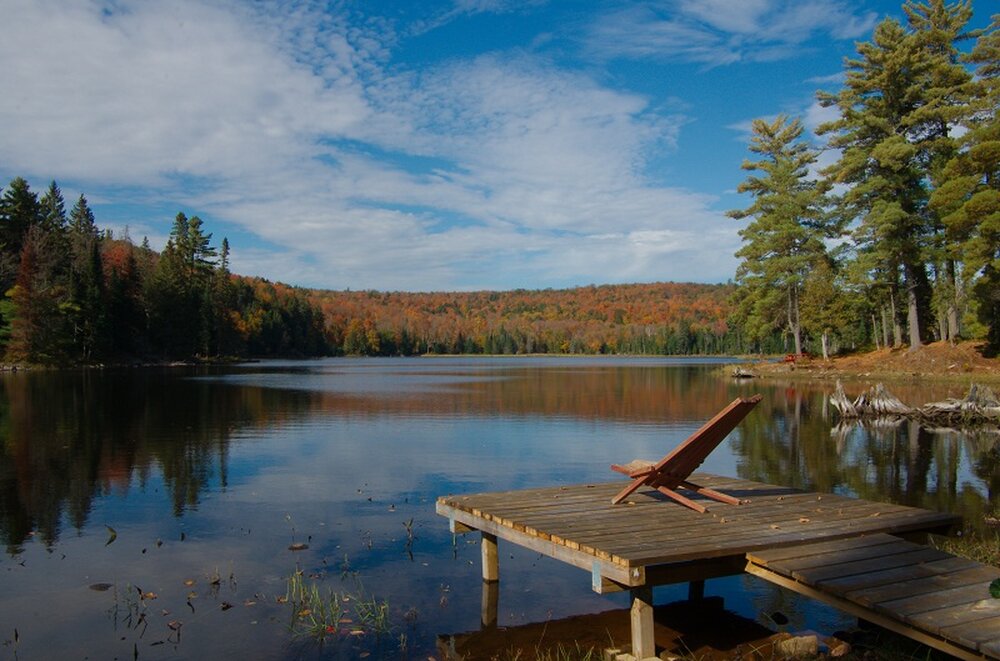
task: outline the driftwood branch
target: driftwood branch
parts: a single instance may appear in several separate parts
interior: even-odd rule
[[[907,418],[916,419],[924,423],[954,425],[995,424],[1000,423],[1000,401],[990,388],[973,384],[965,397],[961,399],[950,399],[938,402],[932,402],[916,408],[906,405],[879,383],[860,395],[852,402],[844,391],[842,384],[838,381],[835,391],[829,400],[844,420],[851,420],[881,418]]]

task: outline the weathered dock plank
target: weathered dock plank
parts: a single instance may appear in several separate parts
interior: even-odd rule
[[[954,655],[964,659],[1000,658],[1000,599],[991,599],[988,587],[992,580],[1000,577],[1000,569],[952,556],[942,551],[903,541],[887,535],[858,539],[854,548],[843,541],[836,550],[827,545],[810,545],[775,551],[764,550],[748,554],[747,571],[790,589],[818,599]]]

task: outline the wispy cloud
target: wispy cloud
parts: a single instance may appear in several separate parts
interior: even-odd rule
[[[585,36],[585,46],[592,55],[605,59],[626,58],[638,59],[683,60],[715,67],[742,61],[770,61],[794,56],[796,48],[818,34],[826,34],[838,39],[856,38],[871,29],[877,17],[872,12],[858,12],[843,0],[744,0],[737,2],[726,0],[661,0],[629,5],[610,11],[593,21]]]
[[[319,5],[185,0],[169,3],[98,3],[87,0],[10,0],[0,30],[0,124],[18,129],[0,132],[0,174],[67,180],[99,199],[171,206],[230,224],[278,248],[234,245],[233,266],[241,271],[313,286],[401,289],[459,289],[562,285],[633,280],[723,280],[731,273],[735,234],[712,208],[712,197],[654,183],[645,175],[648,157],[672,150],[684,118],[654,110],[643,96],[610,88],[586,73],[559,68],[536,55],[511,54],[452,59],[416,70],[392,58],[403,28],[383,19],[328,12]],[[456,3],[452,12],[501,11],[506,2]],[[137,211],[131,226],[151,228],[157,221]]]

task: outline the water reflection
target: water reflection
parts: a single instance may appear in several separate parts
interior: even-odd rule
[[[306,393],[284,392],[260,387],[224,388],[185,378],[180,373],[125,371],[112,373],[78,372],[6,374],[0,382],[0,535],[9,553],[18,554],[30,535],[50,546],[57,543],[64,522],[79,531],[87,524],[94,500],[113,493],[124,495],[134,488],[141,490],[155,471],[169,495],[170,513],[176,517],[196,506],[205,489],[226,488],[229,445],[232,432],[238,427],[279,425],[308,411],[315,398]]]
[[[913,424],[840,427],[823,385],[734,381],[713,365],[683,361],[582,359],[481,359],[337,360],[249,365],[221,369],[3,374],[0,378],[0,537],[6,547],[6,595],[0,595],[0,621],[18,623],[22,638],[53,657],[61,650],[44,622],[24,621],[22,612],[40,613],[55,600],[61,605],[66,650],[83,648],[97,657],[123,656],[145,642],[102,625],[112,595],[85,589],[98,580],[156,590],[165,622],[188,610],[186,580],[218,571],[238,577],[217,598],[240,607],[207,615],[203,602],[185,626],[181,654],[280,658],[313,650],[319,657],[333,654],[290,639],[275,595],[284,593],[284,578],[297,568],[336,584],[345,567],[361,576],[368,591],[390,600],[398,621],[404,621],[411,652],[433,651],[437,632],[474,629],[479,619],[478,546],[452,537],[433,511],[434,498],[442,493],[507,489],[614,479],[609,463],[660,456],[735,397],[760,391],[765,399],[704,467],[709,470],[782,485],[844,493],[961,513],[974,528],[1000,508],[1000,446],[994,433],[937,433]],[[506,556],[500,625],[592,611],[621,604],[589,592],[589,577],[553,562],[544,566],[545,599],[538,599],[537,555],[513,549]],[[936,387],[924,394],[913,388],[905,395],[928,402],[954,394]],[[118,539],[108,546],[105,524],[118,530]],[[289,552],[292,542],[308,542],[308,550]],[[755,615],[760,607],[747,603],[746,614]]]
[[[824,492],[844,493],[860,497],[964,514],[971,530],[983,531],[986,519],[1000,506],[997,487],[1000,483],[1000,436],[994,428],[973,428],[965,431],[928,429],[916,421],[899,418],[848,422],[837,420],[825,392],[785,386],[778,397],[773,398],[767,415],[751,416],[733,442],[733,450],[740,458],[739,475],[746,478]]]

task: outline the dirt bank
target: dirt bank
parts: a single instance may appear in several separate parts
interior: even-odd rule
[[[1000,384],[1000,359],[985,357],[982,352],[984,346],[979,342],[963,342],[953,345],[946,342],[936,342],[911,351],[907,348],[879,350],[867,353],[836,357],[828,361],[815,357],[799,359],[793,362],[758,361],[744,368],[761,377],[774,376],[848,380],[852,379],[909,380],[914,378],[971,381],[993,384]]]

